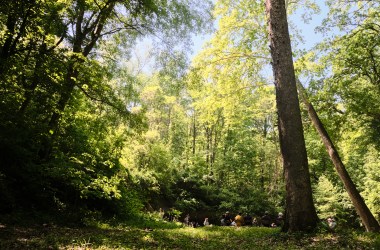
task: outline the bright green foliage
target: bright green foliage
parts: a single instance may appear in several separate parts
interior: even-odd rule
[[[217,6],[215,14],[222,17],[219,21],[221,28],[215,35],[193,64],[193,69],[186,78],[186,86],[184,79],[186,63],[179,53],[174,60],[163,60],[159,73],[148,76],[141,76],[140,99],[141,109],[146,110],[148,129],[141,136],[137,135],[129,139],[123,151],[123,164],[129,168],[132,176],[142,187],[140,192],[146,198],[145,203],[155,208],[173,206],[187,212],[195,211],[213,213],[226,210],[241,210],[247,212],[260,214],[267,210],[281,209],[283,188],[278,148],[276,144],[274,95],[273,88],[263,83],[259,74],[261,59],[249,51],[256,43],[265,44],[256,36],[265,37],[259,32],[264,28],[259,25],[264,19],[250,20],[249,1],[240,1],[236,6],[221,2]],[[238,37],[235,28],[243,19],[241,33]],[[248,29],[252,34],[244,34]],[[256,8],[263,7],[257,3]],[[236,11],[241,7],[245,7],[240,11]]]
[[[366,199],[368,206],[378,221],[380,218],[380,199],[379,195],[380,187],[380,153],[371,146],[365,156],[365,163],[363,167],[366,174],[363,181],[364,182],[364,186],[362,194],[365,199]]]
[[[379,149],[378,130],[378,116],[380,112],[378,103],[379,91],[378,85],[379,33],[378,23],[379,19],[379,6],[377,1],[340,1],[328,1],[330,13],[321,29],[325,31],[332,27],[337,27],[342,32],[317,46],[316,50],[308,53],[295,64],[301,76],[307,76],[310,81],[308,82],[311,95],[311,101],[316,108],[318,113],[330,136],[337,147],[339,153],[352,179],[376,217],[377,209],[374,204],[376,188],[371,184],[372,176],[371,166],[376,165],[373,157]],[[333,172],[332,166],[320,152],[321,147],[311,146],[309,148],[313,171],[316,178],[322,174],[326,175],[333,186],[339,187],[337,177]],[[309,144],[316,145],[313,133],[308,132],[306,136]],[[350,213],[343,214],[343,219],[352,221]],[[338,198],[339,203],[344,204],[343,198]],[[322,185],[319,177],[318,190]],[[375,189],[369,191],[370,186]]]
[[[216,214],[228,210],[260,214],[267,210],[282,210],[284,193],[282,170],[278,141],[274,86],[267,76],[270,63],[263,1],[242,0],[236,1],[225,0],[217,1],[213,14],[218,28],[203,49],[190,64],[184,53],[191,42],[189,33],[205,31],[212,26],[210,1],[104,1],[82,0],[36,1],[6,0],[0,3],[0,214],[18,209],[58,211],[62,218],[88,222],[86,217],[111,216],[115,215],[128,217],[143,209],[172,208],[177,214],[191,212]],[[306,54],[296,62],[296,70],[303,77],[310,79],[309,86],[312,101],[331,136],[336,142],[349,171],[372,210],[379,214],[378,160],[379,156],[379,54],[378,3],[374,1],[357,1],[359,7],[342,5],[346,1],[333,1],[330,14],[334,19],[326,20],[326,26],[333,21],[346,28],[351,18],[349,12],[354,14],[360,22],[352,31]],[[342,221],[351,219],[352,211],[321,142],[305,116],[305,136],[317,204],[322,217],[335,214]],[[153,50],[148,52],[154,59],[148,72],[134,52],[136,42],[146,38],[152,40]],[[307,13],[319,10],[313,1],[301,1],[308,6]],[[292,14],[302,3],[288,2],[288,13]]]
[[[325,97],[334,100],[336,109],[335,114],[339,111],[344,112],[350,121],[356,118],[355,127],[363,127],[368,135],[372,137],[372,141],[376,143],[379,133],[379,128],[378,114],[380,111],[378,103],[379,93],[379,66],[378,62],[379,54],[379,29],[378,24],[379,18],[379,4],[375,1],[355,1],[357,5],[343,1],[334,1],[330,3],[330,13],[329,18],[325,20],[325,27],[336,25],[344,32],[341,36],[330,41],[321,47],[327,55],[319,61],[325,65],[329,65],[324,75],[327,80],[317,88],[323,88]]]
[[[328,17],[324,20],[323,25],[320,29],[330,30],[332,28],[337,28],[341,31],[348,33],[358,26],[362,26],[365,22],[372,19],[373,20],[379,17],[379,13],[378,11],[379,5],[378,1],[358,0],[353,1],[345,0],[339,0],[337,1],[329,0],[325,2],[329,8],[329,13]],[[376,21],[371,23],[376,24]]]
[[[141,106],[138,90],[141,80],[118,62],[127,59],[138,38],[155,37],[161,48],[173,43],[186,45],[191,32],[199,32],[208,27],[210,2],[204,1],[201,5],[188,1],[103,1],[81,0],[39,1],[2,1],[0,9],[0,122],[0,173],[1,179],[0,212],[8,212],[18,208],[44,209],[61,213],[73,220],[83,219],[81,215],[101,213],[106,216],[120,215],[127,216],[141,210],[144,198],[139,192],[138,184],[131,174],[128,167],[119,162],[127,142],[146,129],[145,106]],[[157,170],[166,166],[167,157],[158,145],[151,145]],[[182,148],[175,144],[177,135],[173,134],[173,147]]]
[[[369,135],[376,139],[379,134],[379,122],[377,114],[380,112],[380,108],[377,101],[379,97],[379,66],[376,58],[379,58],[379,41],[378,37],[379,31],[375,29],[370,25],[359,28],[352,33],[343,37],[336,42],[333,51],[334,55],[331,59],[334,76],[328,82],[336,96],[340,97],[346,111],[352,113],[361,118],[361,122],[356,125],[360,126],[370,127]]]
[[[354,212],[353,210],[353,206],[350,201],[347,193],[336,186],[324,175],[319,177],[318,183],[315,189],[314,194],[315,202],[318,215],[321,219],[325,219],[332,216],[338,219],[340,225],[346,222],[345,220],[349,219]]]
[[[196,128],[192,133],[195,141],[193,155],[198,160],[193,163],[203,167],[203,177],[211,192],[217,192],[213,186],[222,188],[221,196],[223,201],[218,208],[225,209],[235,209],[250,212],[261,213],[271,207],[266,201],[281,203],[279,196],[282,186],[280,165],[278,161],[278,149],[276,145],[274,91],[272,87],[266,86],[260,73],[267,58],[267,50],[262,50],[266,42],[263,5],[254,1],[218,1],[214,13],[218,18],[218,30],[194,61],[193,70],[189,77],[189,93],[193,101],[192,119]],[[259,194],[264,190],[272,199],[268,200],[265,195]]]

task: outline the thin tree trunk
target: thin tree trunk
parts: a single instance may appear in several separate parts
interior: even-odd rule
[[[196,148],[196,119],[195,112],[194,110],[193,119],[193,128],[192,143],[192,153],[193,157],[195,156]]]
[[[7,20],[6,25],[8,32],[7,31],[8,34],[5,39],[3,44],[4,45],[0,47],[0,75],[1,75],[5,72],[6,66],[7,61],[10,56],[11,52],[10,53],[10,48],[13,41],[13,37],[15,32],[15,28],[16,22],[15,17],[10,13],[9,12]]]
[[[339,176],[343,183],[345,188],[348,193],[357,213],[361,219],[365,227],[367,232],[380,232],[380,227],[378,222],[373,215],[365,203],[352,180],[349,175],[333,143],[324,127],[315,110],[312,104],[309,102],[307,94],[304,88],[298,79],[297,84],[300,95],[307,109],[310,118],[315,128],[319,134],[332,161]]]
[[[172,111],[172,106],[171,108],[169,104],[168,111],[168,115],[167,130],[166,137],[167,137],[169,141],[170,139],[170,134],[172,123],[171,119]]]
[[[75,38],[73,42],[73,47],[72,52],[80,54],[86,58],[94,47],[100,36],[105,24],[117,2],[114,1],[108,2],[107,6],[100,10],[99,17],[95,22],[91,29],[83,28],[85,12],[85,1],[81,0],[78,6],[75,28]],[[77,65],[83,63],[83,59],[75,55],[74,55],[68,69],[64,83],[64,89],[62,92],[55,111],[52,114],[48,125],[49,133],[53,132],[54,135],[58,126],[59,121],[66,106],[72,95],[79,73]],[[48,158],[52,148],[51,142],[53,138],[47,138],[45,142],[42,142],[39,152],[40,159],[43,160]]]
[[[13,1],[12,6],[8,6],[8,13],[7,20],[5,25],[8,31],[5,40],[2,47],[0,47],[0,75],[4,73],[6,69],[6,65],[7,61],[10,57],[15,55],[16,51],[17,44],[20,43],[20,39],[25,33],[29,17],[33,12],[32,8],[36,5],[35,1],[31,1],[28,3],[24,3],[28,6],[24,13],[19,13],[21,6],[18,6],[19,3],[17,1]],[[22,0],[20,5],[23,5]],[[18,22],[21,25],[17,25]]]
[[[215,126],[214,135],[214,141],[212,150],[211,159],[211,170],[215,162],[217,151],[218,142],[218,138],[217,133],[218,135],[217,126]]]
[[[265,161],[265,152],[264,152],[260,154],[260,162],[261,160],[260,168],[261,166],[260,173],[260,181],[261,187],[260,187],[263,192],[265,191],[265,168],[267,168]],[[266,140],[268,131],[267,128],[269,127],[267,123],[267,119],[266,116],[264,120],[263,131],[262,130],[263,134],[262,147],[265,151],[266,145]]]
[[[45,42],[39,49],[39,52],[37,56],[36,55],[36,60],[34,68],[33,77],[32,77],[30,86],[26,87],[25,93],[24,96],[24,100],[21,105],[19,109],[19,114],[22,115],[24,114],[26,110],[32,99],[33,95],[34,92],[37,87],[40,80],[39,77],[39,72],[43,63],[44,58],[47,51],[47,47]]]
[[[266,0],[266,11],[268,19],[268,26],[273,69],[276,91],[276,99],[278,115],[278,122],[280,142],[280,146],[283,160],[284,172],[286,184],[286,215],[283,230],[291,232],[296,231],[309,231],[314,229],[317,225],[318,219],[313,201],[307,157],[297,91],[288,26],[284,0]]]
[[[71,96],[75,86],[75,82],[79,74],[78,70],[74,68],[76,66],[72,65],[74,64],[76,63],[71,64],[69,67],[66,77],[65,84],[65,89],[61,94],[60,98],[57,104],[56,111],[52,115],[48,125],[50,130],[55,131],[58,125],[59,119],[60,119],[65,108]]]
[[[61,94],[60,98],[57,104],[56,109],[52,114],[48,124],[49,133],[50,135],[43,140],[39,149],[38,154],[40,160],[44,161],[48,158],[52,150],[52,141],[56,134],[56,130],[58,126],[59,121],[66,106],[70,98],[75,86],[75,81],[79,74],[78,70],[74,68],[74,63],[71,63],[68,69],[65,82],[65,90]]]
[[[207,126],[205,127],[206,141],[206,159],[205,159],[208,166],[210,166],[211,151],[212,143],[212,128],[211,128]]]

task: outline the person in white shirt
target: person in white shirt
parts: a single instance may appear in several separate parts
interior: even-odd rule
[[[210,224],[208,218],[205,218],[204,222],[203,223],[204,226],[209,226]]]

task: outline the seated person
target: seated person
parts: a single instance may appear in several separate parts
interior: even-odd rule
[[[333,217],[329,217],[327,220],[328,225],[330,229],[330,230],[334,230],[337,224],[334,218]]]
[[[210,224],[207,217],[206,219],[205,217],[205,219],[203,223],[204,226],[209,226]]]
[[[231,224],[229,225],[232,226],[236,226],[237,225],[235,221],[236,220],[232,220]]]
[[[227,211],[225,215],[225,222],[226,226],[227,226],[231,225],[232,221],[232,219],[229,212]]]
[[[248,226],[251,226],[252,224],[252,217],[248,214],[247,213],[244,217],[244,224]]]
[[[267,227],[271,227],[272,222],[268,212],[266,211],[262,217],[261,218],[261,222],[262,226]]]
[[[275,222],[276,225],[281,227],[282,225],[283,227],[284,221],[283,213],[279,212]]]
[[[239,227],[244,225],[244,218],[242,217],[240,211],[236,217],[235,216],[235,220],[236,226],[237,226]]]

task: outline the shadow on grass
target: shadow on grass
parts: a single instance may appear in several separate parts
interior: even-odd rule
[[[149,228],[142,228],[148,224],[109,226],[105,224],[97,227],[72,228],[66,227],[44,226],[25,227],[0,225],[0,249],[348,249],[379,249],[380,239],[378,234],[364,234],[353,232],[338,234],[325,233],[321,234],[288,234],[280,233],[279,229],[248,227],[239,228],[225,227],[204,227],[198,228],[182,227],[178,224],[170,223],[156,223],[149,224]]]

